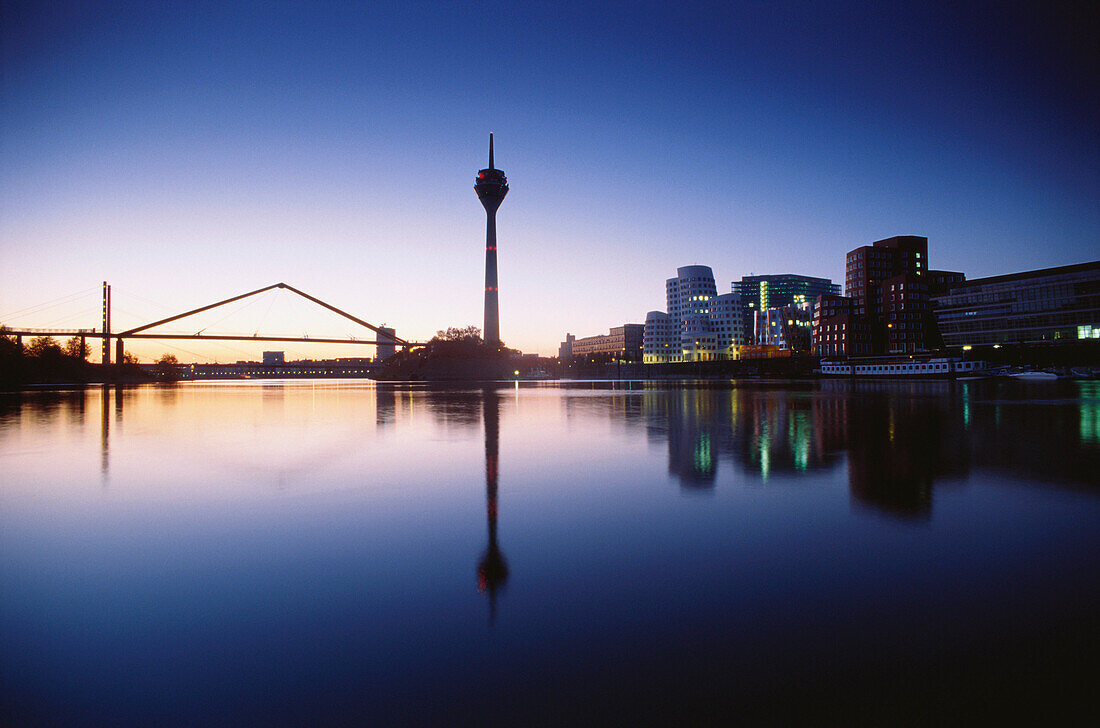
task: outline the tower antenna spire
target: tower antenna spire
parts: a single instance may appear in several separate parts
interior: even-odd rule
[[[487,214],[486,229],[485,310],[485,324],[483,332],[483,339],[486,345],[500,349],[497,261],[496,214],[498,208],[508,192],[508,183],[504,172],[495,168],[493,134],[490,132],[489,159],[489,168],[479,170],[473,186]]]

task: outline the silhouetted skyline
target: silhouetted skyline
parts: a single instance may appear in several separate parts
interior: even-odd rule
[[[1100,166],[1097,50],[1074,7],[1032,8],[981,3],[946,9],[902,5],[836,6],[623,4],[586,7],[251,3],[54,6],[5,2],[0,30],[0,264],[0,315],[80,291],[112,283],[117,326],[128,327],[283,279],[413,340],[429,338],[436,329],[482,322],[482,213],[469,199],[469,171],[483,162],[486,131],[508,148],[508,170],[517,187],[498,231],[510,244],[500,257],[502,329],[505,345],[551,355],[566,330],[588,336],[661,307],[667,271],[696,262],[713,267],[722,292],[743,275],[788,272],[843,280],[844,252],[890,235],[927,235],[934,265],[976,277],[1081,262],[1095,257]],[[76,303],[24,325],[86,325]],[[239,347],[210,346],[210,356],[227,362],[259,355]],[[288,348],[288,356],[348,356],[347,349]],[[316,320],[294,312],[280,318],[296,334]],[[132,347],[143,358],[167,350],[155,343]]]

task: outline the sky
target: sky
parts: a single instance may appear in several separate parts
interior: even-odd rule
[[[114,329],[128,328],[282,281],[414,341],[450,326],[483,325],[485,215],[471,185],[487,161],[487,133],[495,133],[497,166],[508,174],[511,190],[497,214],[501,337],[511,347],[552,356],[567,332],[589,337],[664,308],[664,282],[682,265],[710,265],[721,293],[743,275],[793,273],[843,280],[845,252],[892,235],[927,235],[931,268],[958,270],[973,278],[1100,259],[1100,65],[1092,16],[1083,4],[962,3],[955,9],[920,3],[356,3],[286,2],[5,3],[0,6],[0,321],[13,327],[98,327],[101,281],[112,284]],[[163,331],[363,337],[370,334],[282,291],[163,327]],[[372,355],[366,346],[132,341],[126,347],[145,361],[171,351],[183,361],[258,359],[263,349],[286,349],[287,357]]]

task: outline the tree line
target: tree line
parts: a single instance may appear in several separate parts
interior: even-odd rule
[[[4,326],[0,325],[0,386],[9,387],[31,384],[78,383],[103,380],[103,373],[87,361],[91,353],[91,347],[78,336],[73,336],[63,344],[49,336],[33,337],[25,345]],[[120,365],[111,378],[141,379],[146,375],[138,366],[137,358],[127,350],[123,355]],[[157,378],[175,379],[178,362],[173,354],[165,354],[157,361]]]

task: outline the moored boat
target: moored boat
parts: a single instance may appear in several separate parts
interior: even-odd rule
[[[1009,374],[1010,377],[1021,380],[1032,381],[1056,380],[1059,378],[1057,374],[1051,372],[1030,370],[1026,370]]]

